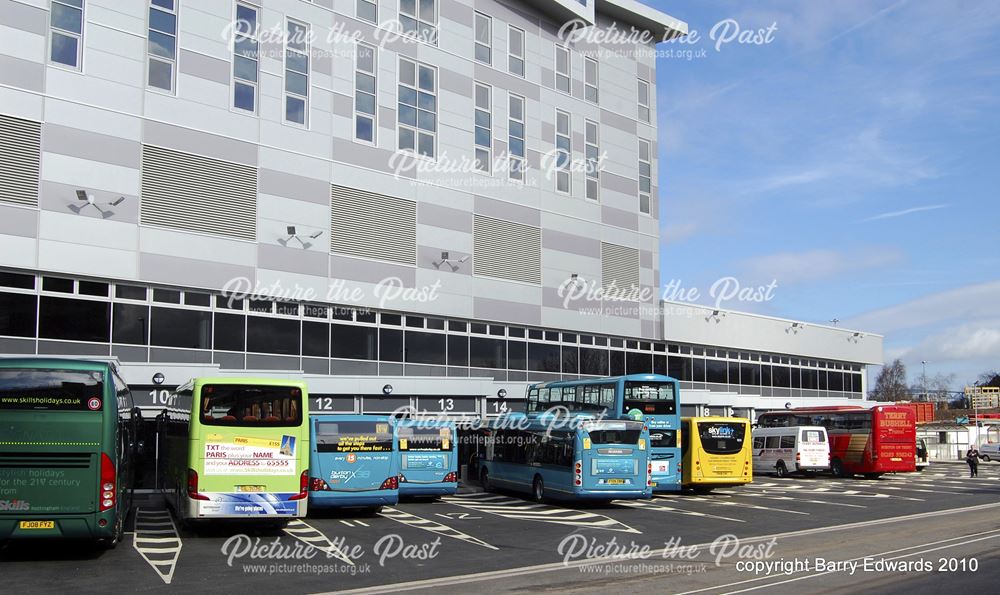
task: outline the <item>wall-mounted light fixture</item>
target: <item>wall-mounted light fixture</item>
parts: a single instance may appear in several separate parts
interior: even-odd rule
[[[290,242],[297,241],[303,249],[307,249],[312,246],[312,242],[303,239],[298,235],[296,226],[287,226],[286,229],[287,237],[280,238],[276,241],[283,246],[287,247]],[[319,230],[312,233],[307,236],[308,240],[314,240],[320,237],[324,231]]]
[[[125,197],[121,196],[113,201],[104,201],[98,202],[93,194],[89,194],[85,190],[77,189],[76,196],[79,203],[69,205],[70,210],[78,214],[88,207],[92,207],[98,211],[101,215],[105,219],[114,215],[113,209],[105,209],[101,207],[117,207],[125,201]]]
[[[805,328],[805,324],[801,322],[794,322],[784,331],[787,333],[798,334],[798,332]]]
[[[162,385],[165,380],[165,375],[157,371],[152,378],[152,382],[156,385]]]
[[[470,255],[466,255],[458,259],[451,259],[449,251],[442,251],[441,254],[440,260],[436,261],[432,261],[433,266],[439,270],[442,265],[447,264],[451,269],[453,273],[460,268],[459,265],[467,261],[470,257]]]
[[[391,395],[393,391],[393,386],[390,384],[386,384],[382,387],[382,391],[384,395]]]
[[[705,318],[706,322],[710,322],[714,320],[716,324],[720,323],[722,319],[726,317],[726,312],[724,312],[719,309],[715,309]]]
[[[508,392],[504,389],[502,388],[498,390],[497,395],[498,397],[502,399],[506,397],[507,393]]]

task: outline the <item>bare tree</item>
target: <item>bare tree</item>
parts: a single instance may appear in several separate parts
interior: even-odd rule
[[[906,369],[901,360],[897,358],[892,363],[885,365],[879,373],[875,383],[875,387],[870,394],[871,399],[879,401],[892,401],[907,400],[910,395],[906,380]]]
[[[952,398],[952,386],[956,379],[956,374],[947,374],[939,373],[934,376],[927,378],[925,386],[922,381],[911,386],[909,391],[913,395],[920,395],[930,401],[946,401]]]
[[[976,385],[979,386],[1000,387],[1000,373],[995,370],[990,370],[979,375]]]

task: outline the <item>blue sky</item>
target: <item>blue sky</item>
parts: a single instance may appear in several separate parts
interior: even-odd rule
[[[659,174],[663,242],[660,281],[675,279],[706,294],[715,279],[731,275],[747,286],[778,281],[773,300],[763,304],[727,302],[724,307],[827,324],[836,317],[842,326],[885,334],[886,358],[902,357],[914,382],[920,374],[920,360],[928,360],[927,374],[956,374],[956,388],[988,369],[1000,366],[1000,17],[992,2],[840,0],[833,2],[695,0],[645,2],[687,23],[701,38],[692,44],[662,43],[658,60]],[[711,29],[730,18],[744,31],[775,27],[770,44],[726,43],[717,48]]]

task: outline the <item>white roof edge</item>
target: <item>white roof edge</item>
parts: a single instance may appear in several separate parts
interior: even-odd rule
[[[617,18],[653,32],[659,42],[676,36],[687,35],[688,31],[688,24],[659,10],[653,8],[636,0],[595,0],[595,10]]]
[[[806,324],[811,327],[819,328],[853,334],[854,333],[861,333],[867,336],[878,337],[884,339],[884,335],[872,332],[856,329],[820,324],[792,319],[753,313],[723,308],[719,308],[709,305],[687,302],[665,300],[661,300],[661,304],[666,304],[678,306],[699,308],[710,311],[719,310],[720,312],[731,313],[735,315],[782,322]]]

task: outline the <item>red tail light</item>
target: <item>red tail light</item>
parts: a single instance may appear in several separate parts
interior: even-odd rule
[[[194,500],[199,500],[208,501],[209,497],[199,493],[198,491],[199,485],[198,473],[192,469],[188,469],[187,491],[188,497]]]
[[[300,489],[298,494],[294,495],[289,498],[290,501],[301,500],[307,498],[310,485],[310,479],[308,474],[308,470],[304,470],[300,476]]]
[[[99,511],[102,512],[114,508],[116,500],[116,472],[114,464],[106,453],[102,453],[101,458],[100,480],[99,491]]]
[[[379,489],[382,490],[397,490],[399,485],[398,476],[393,476],[386,479],[381,485]]]
[[[455,472],[450,472],[444,477],[443,481],[446,482],[457,482],[457,473]]]
[[[312,477],[310,483],[310,491],[330,491],[329,487],[323,479]]]

